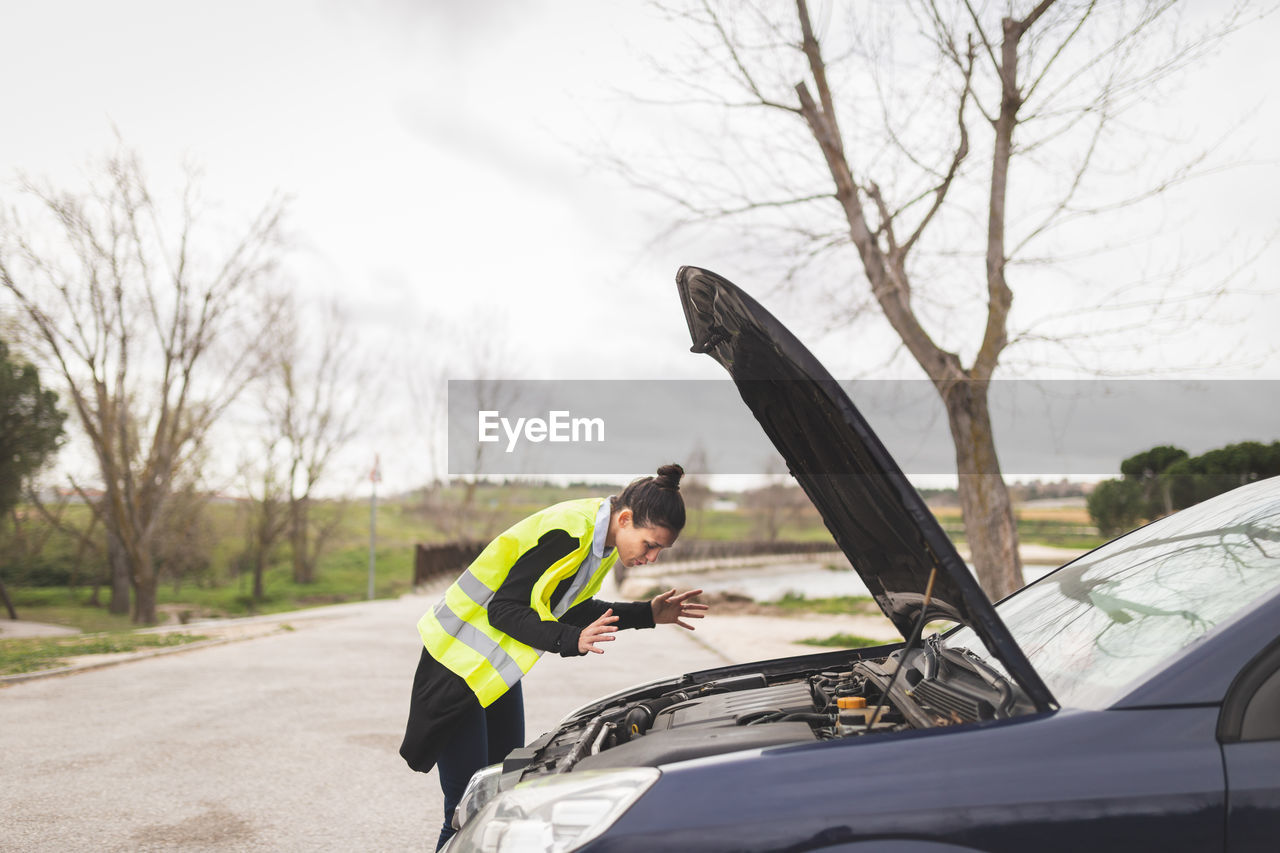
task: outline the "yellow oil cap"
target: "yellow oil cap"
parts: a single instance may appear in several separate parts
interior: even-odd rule
[[[867,704],[865,697],[837,697],[837,706],[839,710],[861,709],[866,708]]]

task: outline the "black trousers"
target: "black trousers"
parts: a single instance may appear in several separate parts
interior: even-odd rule
[[[448,732],[436,757],[436,764],[444,797],[444,821],[437,845],[437,850],[456,833],[451,824],[454,813],[472,775],[483,767],[499,762],[512,750],[523,746],[525,736],[521,685],[517,683],[486,709],[474,702]]]

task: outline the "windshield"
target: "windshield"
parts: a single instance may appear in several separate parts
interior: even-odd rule
[[[1275,478],[1222,495],[1118,539],[1024,588],[997,606],[998,614],[1060,704],[1100,709],[1121,696],[1145,675],[1209,631],[1280,588],[1280,478]],[[945,646],[969,649],[1003,671],[970,629],[962,628],[945,636]]]

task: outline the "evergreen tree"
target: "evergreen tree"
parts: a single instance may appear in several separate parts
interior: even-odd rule
[[[42,386],[35,366],[10,359],[9,347],[0,340],[0,519],[6,517],[18,503],[24,480],[40,468],[61,443],[64,434],[63,425],[66,415],[57,406],[57,394]],[[18,618],[0,579],[0,594],[11,618]]]

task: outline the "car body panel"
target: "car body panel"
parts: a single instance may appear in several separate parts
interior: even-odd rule
[[[1227,850],[1233,853],[1248,851],[1274,850],[1280,847],[1280,740],[1262,742],[1246,742],[1223,744],[1223,752],[1229,801],[1227,832]]]
[[[1217,713],[1213,707],[1140,711],[1062,712],[969,727],[837,741],[696,760],[664,767],[661,782],[625,813],[591,851],[678,849],[685,851],[767,851],[824,849],[837,845],[894,839],[949,843],[983,851],[1017,853],[1097,849],[1100,837],[1112,840],[1114,849],[1222,850],[1224,813],[1222,761],[1213,734]]]

